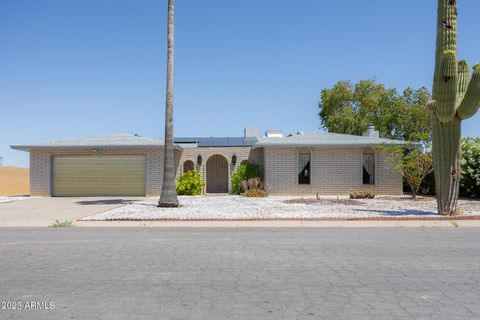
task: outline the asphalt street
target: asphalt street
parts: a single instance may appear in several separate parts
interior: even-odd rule
[[[314,228],[196,229],[128,228],[0,229],[0,319],[279,319],[480,319],[480,229],[459,227],[438,229],[410,228]]]

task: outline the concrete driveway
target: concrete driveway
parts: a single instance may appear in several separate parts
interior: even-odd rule
[[[50,225],[56,220],[64,221],[65,220],[74,221],[80,218],[117,207],[133,201],[144,199],[139,197],[111,197],[53,198],[48,197],[44,198],[34,198],[5,203],[0,203],[0,227],[44,227]]]

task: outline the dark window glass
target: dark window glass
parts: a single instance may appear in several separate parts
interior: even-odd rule
[[[309,153],[299,153],[298,156],[298,184],[310,184],[311,182],[311,172],[310,168],[311,158],[311,154]]]
[[[375,184],[375,154],[372,152],[364,152],[363,157],[363,184]]]

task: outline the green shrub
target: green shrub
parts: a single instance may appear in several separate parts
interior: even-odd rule
[[[176,191],[178,195],[200,195],[204,184],[198,171],[194,170],[192,170],[183,173],[179,178],[176,187]]]
[[[260,177],[261,179],[261,174],[260,169],[257,165],[249,163],[247,164],[241,164],[232,174],[231,178],[231,182],[232,194],[240,194],[244,191],[242,187],[242,182],[249,179],[254,178]]]
[[[476,138],[463,138],[462,141],[461,175],[460,186],[460,195],[466,197],[480,197],[480,138],[478,137]]]
[[[57,218],[54,223],[49,226],[49,227],[54,228],[61,228],[72,227],[73,222],[65,220],[66,221],[59,221]]]

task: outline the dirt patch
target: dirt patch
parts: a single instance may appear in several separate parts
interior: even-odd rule
[[[292,199],[288,200],[282,201],[287,204],[296,204],[317,205],[343,205],[358,206],[362,206],[366,204],[366,203],[361,201],[349,199],[296,199]]]
[[[0,196],[29,195],[29,169],[24,168],[8,167],[0,167]]]

